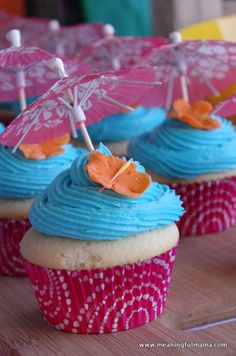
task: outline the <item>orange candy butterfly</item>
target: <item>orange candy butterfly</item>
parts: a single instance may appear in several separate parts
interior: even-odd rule
[[[202,100],[196,102],[192,105],[186,101],[182,99],[178,99],[174,101],[173,107],[174,111],[170,112],[168,115],[169,118],[175,118],[180,120],[197,129],[212,130],[220,127],[222,125],[218,121],[208,116],[208,113],[212,110],[212,106],[209,102]]]
[[[104,188],[111,189],[116,192],[126,196],[136,198],[141,196],[144,191],[148,188],[151,183],[151,177],[145,173],[136,170],[137,167],[135,163],[129,161],[125,161],[119,158],[112,155],[107,156],[100,152],[92,152],[88,157],[88,163],[85,167],[85,169],[88,173],[90,179],[97,183],[101,184]]]
[[[61,136],[47,141],[46,141],[41,144],[23,144],[19,146],[20,151],[21,150],[25,157],[36,160],[40,160],[45,159],[48,157],[54,156],[64,152],[64,149],[60,146],[70,142],[70,136],[69,134],[65,134]]]

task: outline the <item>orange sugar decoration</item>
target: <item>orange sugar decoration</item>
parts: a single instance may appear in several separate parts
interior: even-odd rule
[[[64,150],[61,146],[61,145],[68,144],[70,141],[70,136],[71,135],[67,134],[62,135],[62,136],[48,140],[44,142],[41,144],[23,144],[19,146],[19,148],[22,152],[26,158],[37,160],[42,160],[47,158],[48,157],[54,156],[60,154],[64,152]]]
[[[208,102],[204,100],[200,100],[191,105],[191,104],[186,101],[182,99],[178,99],[174,101],[173,107],[173,111],[169,112],[168,117],[171,118],[175,118],[180,120],[197,129],[212,130],[220,127],[222,125],[218,121],[212,118],[207,114],[213,109],[212,105]]]
[[[91,180],[102,185],[105,189],[110,189],[118,193],[129,197],[136,198],[140,197],[144,191],[148,188],[151,183],[151,177],[145,173],[137,171],[136,168],[137,168],[136,164],[130,161],[125,161],[119,158],[112,155],[107,156],[100,152],[92,152],[88,157],[88,163],[85,168]]]

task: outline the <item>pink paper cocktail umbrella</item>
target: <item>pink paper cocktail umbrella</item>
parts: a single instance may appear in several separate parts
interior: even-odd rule
[[[225,117],[228,117],[236,114],[236,94],[233,95],[225,100],[217,104],[211,113],[213,115],[217,115]]]
[[[93,150],[93,146],[87,133],[85,124],[91,124],[110,114],[113,114],[122,109],[131,110],[130,104],[139,104],[140,98],[153,85],[158,84],[155,80],[155,71],[151,68],[143,68],[132,70],[124,70],[113,72],[106,72],[86,75],[78,77],[70,77],[61,79],[46,93],[40,98],[32,104],[12,122],[0,137],[0,143],[9,146],[15,146],[14,150],[22,143],[40,143],[51,138],[67,133],[72,132],[73,136],[77,137],[76,128],[80,128],[86,142],[88,149]]]
[[[93,66],[99,70],[116,70],[130,66],[136,63],[141,60],[143,56],[150,52],[151,50],[160,46],[168,42],[163,38],[155,37],[132,37],[124,36],[122,37],[114,36],[112,32],[105,37],[105,38],[98,41],[93,44],[77,54],[77,58],[81,61]]]
[[[48,19],[31,18],[21,17],[14,15],[9,16],[5,21],[1,21],[0,26],[0,49],[6,48],[8,45],[8,43],[6,39],[6,35],[9,31],[13,29],[17,29],[21,32],[22,38],[22,45],[26,46],[28,42],[32,40],[34,38],[48,31],[48,28],[50,20]]]
[[[213,94],[218,96],[223,89],[235,82],[236,74],[236,44],[231,42],[211,40],[205,41],[181,41],[180,34],[176,33],[172,34],[173,43],[153,50],[138,64],[156,66],[157,79],[162,82],[161,90],[157,93],[154,92],[144,99],[147,106],[158,105],[165,106],[168,111],[173,100],[181,97],[187,101],[193,102],[197,100]]]
[[[30,97],[42,95],[44,93],[59,79],[65,75],[58,73],[57,67],[57,61],[60,59],[54,58],[51,60],[47,61],[47,63],[37,63],[24,69],[25,81],[25,91],[26,97]],[[16,72],[13,70],[4,70],[0,69],[0,89],[1,93],[0,98],[0,102],[5,102],[14,100],[19,98],[18,88],[16,84]],[[94,71],[90,66],[80,63],[74,60],[65,60],[64,63],[65,73],[70,76],[73,75],[80,75]]]
[[[60,26],[59,21],[54,20],[49,23],[49,30],[40,36],[36,37],[26,44],[39,47],[62,58],[73,58],[76,53],[81,50],[85,47],[90,45],[96,41],[104,37],[104,33],[103,31],[104,25],[96,23],[94,24],[79,24],[71,26]]]
[[[59,63],[60,60],[55,58],[55,56],[35,47],[20,47],[19,30],[12,30],[11,35],[13,34],[15,46],[0,51],[0,88],[1,92],[0,101],[10,101],[19,97],[20,105],[23,111],[26,107],[26,96],[34,96],[42,94],[53,84],[60,78],[66,76],[62,67],[64,63]],[[66,70],[68,74],[82,74],[91,72],[90,67],[83,65],[79,65],[79,63],[74,61],[68,61],[66,64]]]
[[[14,73],[16,80],[16,86],[19,98],[20,107],[22,111],[26,108],[26,101],[25,88],[26,84],[25,79],[25,75],[24,71],[29,67],[37,63],[43,62],[52,59],[53,57],[52,55],[38,48],[34,47],[21,47],[21,35],[19,30],[14,29],[7,33],[6,37],[11,43],[12,47],[4,49],[0,51],[0,66],[1,72],[5,70],[10,73]],[[2,73],[1,78],[3,82],[6,78]]]

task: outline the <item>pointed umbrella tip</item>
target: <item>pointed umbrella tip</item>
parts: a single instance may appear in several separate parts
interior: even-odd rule
[[[6,39],[10,42],[12,46],[16,47],[20,47],[21,45],[21,34],[19,29],[13,29],[8,32],[7,31],[6,38]]]
[[[58,32],[60,29],[60,24],[58,20],[54,19],[53,18],[50,22],[49,20],[49,30],[52,32]]]
[[[58,58],[54,58],[47,62],[48,66],[52,69],[56,70],[60,77],[63,78],[68,76],[65,71],[64,64],[62,59],[57,57]]]
[[[182,36],[180,32],[176,31],[172,32],[169,35],[169,37],[172,42],[172,43],[177,44],[182,42],[183,40],[182,41]]]
[[[106,36],[114,36],[115,32],[115,29],[113,25],[111,24],[105,24],[103,28],[103,34]]]

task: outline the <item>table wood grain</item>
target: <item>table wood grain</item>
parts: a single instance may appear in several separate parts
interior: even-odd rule
[[[161,318],[162,323],[170,328],[184,329],[199,325],[226,319],[236,317],[236,226],[228,230],[214,235],[209,235],[198,237],[181,238],[171,283],[167,307]]]
[[[118,333],[99,335],[76,335],[57,331],[46,324],[42,318],[29,281],[25,278],[0,277],[0,356],[78,356],[96,356],[165,355],[176,356],[183,355],[208,355],[236,356],[236,322],[226,324],[202,330],[191,331],[181,329],[203,323],[222,319],[226,316],[236,316],[235,310],[236,302],[236,256],[235,245],[236,227],[220,234],[196,238],[185,238],[181,239],[166,309],[161,318],[142,327]],[[227,343],[228,348],[174,348],[140,347],[139,344],[155,344],[172,342]]]

